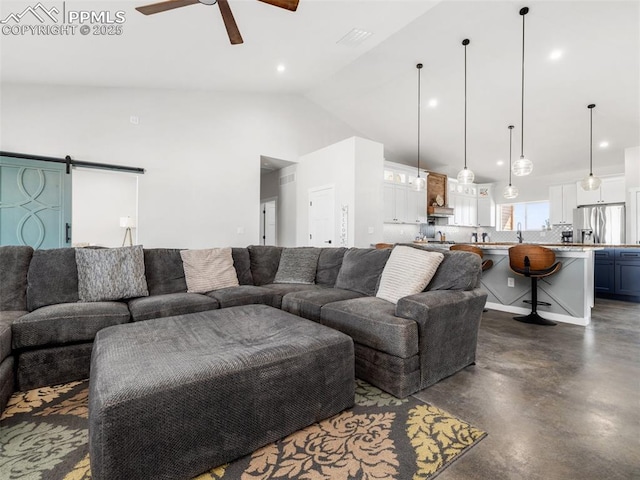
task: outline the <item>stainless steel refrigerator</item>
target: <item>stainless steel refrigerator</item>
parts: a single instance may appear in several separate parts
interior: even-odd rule
[[[594,205],[578,207],[574,211],[573,225],[575,232],[574,242],[582,243],[607,244],[625,244],[625,204],[608,204],[606,205]]]

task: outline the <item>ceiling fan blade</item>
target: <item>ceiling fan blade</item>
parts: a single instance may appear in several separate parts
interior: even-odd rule
[[[231,43],[232,45],[241,44],[243,43],[243,40],[233,16],[227,0],[218,0],[217,2]]]
[[[136,6],[136,10],[146,15],[149,15],[162,12],[173,9],[199,3],[199,0],[169,0],[163,2],[137,7]]]
[[[259,1],[282,8],[292,11],[296,11],[298,6],[299,0],[259,0]]]

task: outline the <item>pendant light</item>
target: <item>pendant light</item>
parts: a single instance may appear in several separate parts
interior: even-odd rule
[[[532,161],[525,157],[523,148],[524,140],[523,142],[524,134],[524,63],[525,41],[525,16],[529,11],[529,7],[524,7],[519,12],[522,17],[523,22],[522,31],[522,52],[521,75],[521,153],[520,158],[513,163],[512,170],[513,174],[517,176],[525,176],[530,174],[533,169]]]
[[[416,66],[418,73],[418,86],[417,90],[418,94],[417,98],[418,100],[417,129],[417,176],[413,183],[412,182],[411,188],[416,191],[420,191],[425,189],[426,183],[425,179],[420,176],[420,138],[421,100],[421,79],[420,74],[423,64],[419,63]]]
[[[592,158],[593,136],[593,109],[597,105],[593,104],[589,104],[587,107],[590,111],[590,170],[589,175],[581,180],[581,185],[582,189],[587,191],[596,190],[600,187],[601,179],[593,175],[592,170]]]
[[[457,179],[460,184],[471,184],[474,179],[474,173],[467,168],[467,46],[471,41],[468,39],[463,39],[462,43],[465,52],[464,59],[464,132],[464,168],[457,174]]]
[[[512,156],[512,133],[514,126],[510,124],[509,129],[509,162],[509,184],[504,190],[503,195],[505,199],[513,199],[517,197],[519,192],[517,187],[512,186],[511,179],[511,168],[512,162],[511,164]]]

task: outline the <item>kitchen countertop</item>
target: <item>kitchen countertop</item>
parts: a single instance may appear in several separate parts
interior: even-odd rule
[[[571,243],[541,243],[523,242],[523,244],[527,244],[538,245],[546,247],[572,247],[584,249],[589,248],[595,248],[599,249],[606,248],[640,248],[640,244],[593,244]],[[477,246],[481,248],[505,248],[517,245],[519,244],[516,242],[451,242],[447,241],[443,242],[435,241],[414,241],[413,244],[424,245],[452,245],[457,243]]]

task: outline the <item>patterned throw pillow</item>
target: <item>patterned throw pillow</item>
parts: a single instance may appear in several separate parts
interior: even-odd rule
[[[290,283],[311,284],[315,284],[316,270],[321,249],[312,247],[299,247],[297,248],[284,248],[282,252],[277,272],[273,283]]]
[[[396,246],[392,251],[382,273],[379,287],[376,296],[395,304],[400,298],[418,293],[423,291],[435,274],[437,269],[444,257],[443,253],[426,251],[406,246]]]
[[[182,258],[187,286],[188,293],[203,293],[228,287],[240,285],[234,265],[231,247],[225,248],[217,248],[197,250],[182,250],[180,254]]]
[[[138,246],[103,249],[86,249],[80,248],[76,249],[76,261],[78,269],[78,293],[81,302],[91,302],[117,300],[147,296],[149,295],[145,276],[143,246]]]

